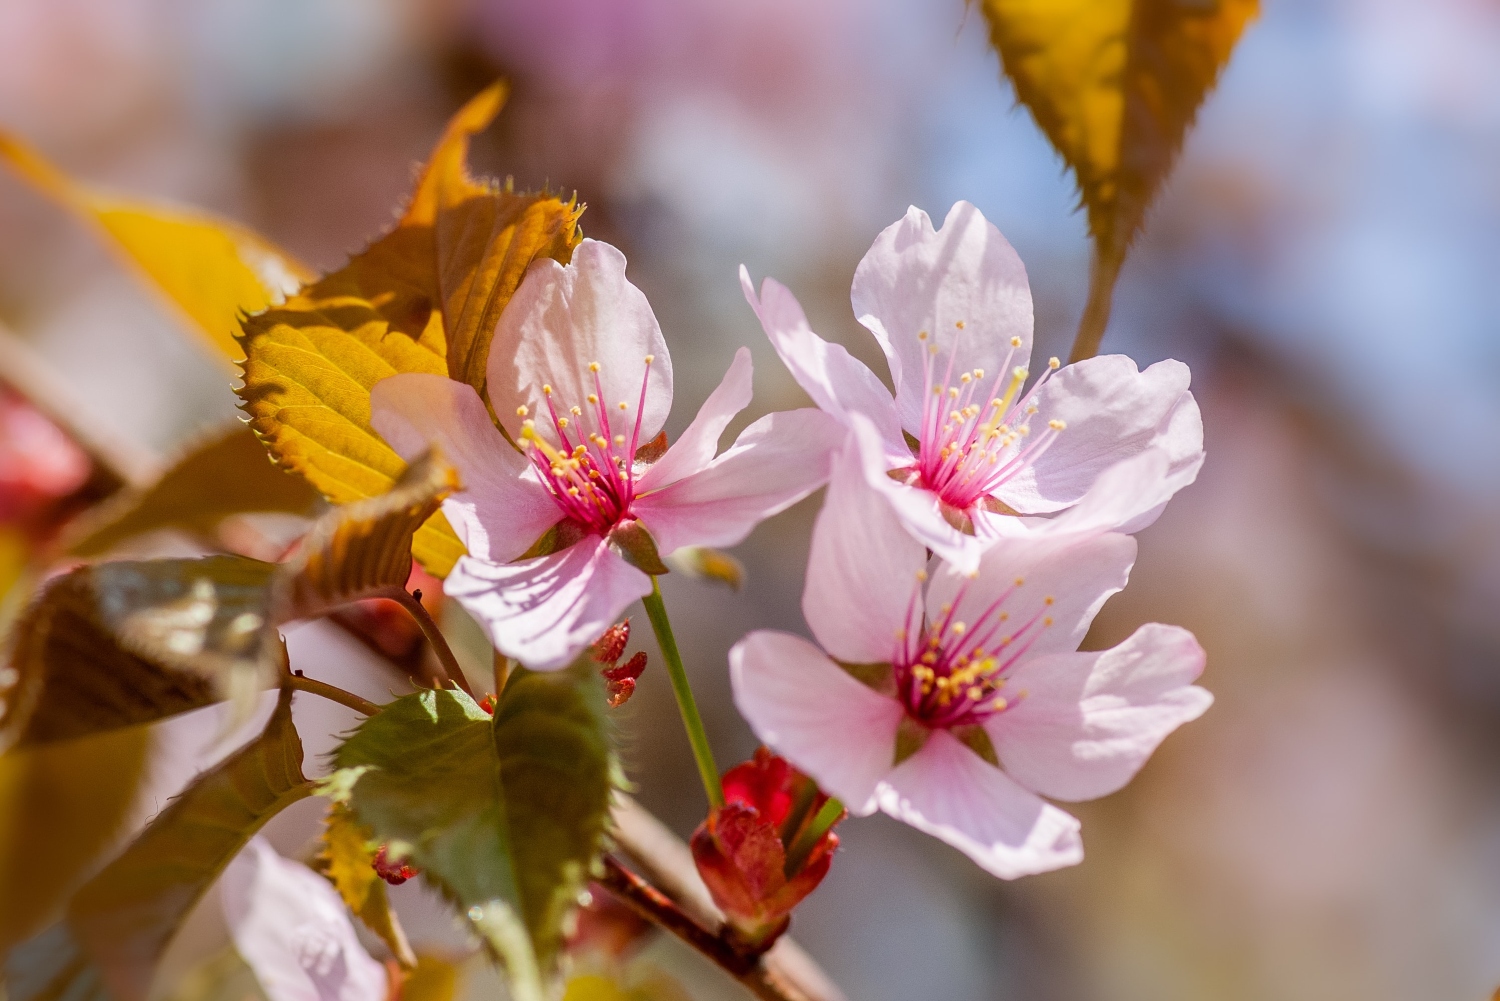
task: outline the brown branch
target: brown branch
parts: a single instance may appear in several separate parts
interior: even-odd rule
[[[757,966],[756,960],[738,953],[724,937],[703,927],[686,914],[668,897],[609,855],[604,856],[604,874],[599,882],[639,916],[673,934],[713,961],[737,979],[742,980]]]
[[[668,901],[678,916],[674,921],[687,921],[718,944],[709,948],[734,952],[722,935],[724,919],[699,876],[687,845],[630,797],[617,794],[612,813],[612,833],[617,844],[654,886],[647,887],[659,897]],[[789,937],[784,934],[758,962],[751,960],[749,972],[742,975],[723,962],[711,951],[699,950],[764,1001],[848,1001],[818,964]],[[699,946],[667,923],[661,925],[695,948]],[[637,909],[643,918],[660,924],[655,916]],[[635,903],[622,897],[622,901],[636,909]],[[747,961],[737,952],[737,964]]]

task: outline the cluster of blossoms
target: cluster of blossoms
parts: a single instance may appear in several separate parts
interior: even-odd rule
[[[957,203],[939,229],[917,208],[880,234],[854,275],[852,307],[886,355],[894,394],[863,363],[814,334],[792,293],[768,278],[758,294],[742,268],[743,290],[777,353],[817,407],[761,417],[718,455],[719,436],[751,399],[751,359],[743,347],[683,435],[668,446],[662,431],[672,400],[672,361],[645,295],[626,279],[624,255],[608,244],[583,240],[569,264],[538,260],[499,320],[489,355],[486,394],[439,375],[399,374],[376,384],[372,396],[373,426],[408,460],[436,443],[458,468],[465,488],[443,505],[467,549],[444,586],[484,627],[498,650],[537,671],[562,668],[592,647],[618,704],[633,691],[644,657],[619,665],[629,628],[615,625],[632,602],[652,594],[662,558],[685,546],[734,546],[759,522],[827,484],[806,577],[803,611],[816,642],[769,630],[747,635],[729,655],[736,704],[769,751],[728,773],[726,799],[693,838],[701,873],[740,935],[755,944],[779,934],[792,907],[823,878],[837,842],[831,822],[881,810],[953,845],[1005,879],[1076,863],[1083,857],[1077,820],[1047,801],[1097,798],[1124,785],[1171,730],[1207,709],[1202,650],[1186,630],[1150,623],[1109,651],[1077,652],[1102,602],[1125,585],[1137,549],[1130,533],[1152,523],[1175,492],[1193,480],[1203,459],[1201,422],[1184,364],[1168,360],[1141,371],[1123,355],[1031,366],[1032,305],[1024,268],[1013,249],[971,204]]]

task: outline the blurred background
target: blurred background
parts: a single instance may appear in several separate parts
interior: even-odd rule
[[[831,876],[795,917],[793,932],[854,1001],[1129,1001],[1483,998],[1500,983],[1500,137],[1500,7],[1487,0],[1265,0],[1200,118],[1123,274],[1104,350],[1191,363],[1209,451],[1202,475],[1145,534],[1132,586],[1108,604],[1087,645],[1108,646],[1152,619],[1191,627],[1206,646],[1214,709],[1173,736],[1126,791],[1079,808],[1088,859],[1080,867],[1008,884],[990,878],[956,852],[883,817],[848,822]],[[1065,353],[1086,295],[1088,244],[1071,179],[1001,77],[979,13],[951,0],[0,0],[0,123],[87,181],[209,208],[246,222],[319,269],[332,269],[388,224],[449,113],[498,75],[513,81],[511,104],[474,150],[477,170],[580,194],[585,234],[619,244],[661,319],[679,378],[671,432],[681,431],[742,343],[756,356],[756,401],[730,432],[769,410],[808,405],[770,350],[738,288],[737,265],[789,284],[819,330],[885,374],[877,347],[851,315],[848,283],[871,238],[913,203],[940,217],[955,199],[973,200],[1015,245],[1031,274],[1040,355]],[[128,447],[162,455],[236,413],[226,368],[80,226],[0,170],[0,320],[63,376],[69,396]],[[816,497],[763,525],[737,552],[749,571],[741,594],[673,575],[665,591],[722,766],[749,756],[755,742],[730,703],[725,652],[749,628],[804,630],[798,599]],[[705,806],[659,660],[620,715],[627,767],[645,804],[685,836]],[[164,725],[141,821],[189,777],[217,728],[210,709]],[[293,653],[338,674],[364,654],[326,626],[293,636]],[[417,942],[453,938],[436,904],[412,884],[396,894]],[[315,833],[318,810],[305,802],[269,830],[289,854]],[[698,997],[733,997],[736,989],[662,950]],[[183,965],[217,933],[204,915],[173,951]],[[336,708],[318,710],[324,732],[349,724]]]

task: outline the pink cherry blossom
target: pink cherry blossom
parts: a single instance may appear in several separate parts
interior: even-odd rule
[[[715,457],[719,438],[731,419],[751,402],[752,364],[744,348],[682,436],[653,463],[641,454],[665,424],[672,400],[672,364],[660,329],[644,294],[625,278],[625,256],[608,244],[584,239],[566,267],[548,258],[535,262],[499,320],[489,355],[486,390],[502,428],[497,429],[479,395],[469,385],[436,375],[406,373],[382,380],[372,389],[372,424],[400,455],[411,460],[435,442],[459,470],[465,488],[444,502],[444,510],[467,549],[444,586],[487,629],[497,649],[537,670],[564,667],[617,620],[631,602],[651,592],[651,578],[623,556],[644,528],[661,557],[687,545],[728,546],[740,542],[756,524],[807,495],[827,479],[829,455],[843,434],[837,423],[815,409],[773,413],[751,424],[728,450]]]
[[[737,706],[760,738],[861,816],[879,809],[958,848],[997,877],[1012,878],[1075,864],[1083,858],[1078,821],[1040,797],[1083,801],[1123,787],[1171,730],[1205,712],[1213,697],[1192,683],[1203,669],[1204,653],[1191,634],[1177,627],[1149,623],[1112,650],[1076,651],[1102,602],[1125,585],[1137,549],[1133,537],[1098,529],[1099,520],[1087,512],[1072,521],[1075,530],[999,539],[984,550],[972,574],[941,563],[928,581],[925,547],[907,533],[887,495],[868,489],[860,441],[879,447],[879,431],[856,414],[850,441],[836,459],[825,505],[816,523],[803,601],[804,613],[818,644],[772,630],[751,633],[730,651],[731,674]],[[1110,471],[1113,486],[1129,494],[1127,477],[1160,477],[1162,456]]]
[[[389,992],[385,966],[371,957],[361,945],[344,903],[329,882],[302,864],[281,857],[264,838],[256,836],[226,869],[221,883],[223,912],[237,951],[251,968],[269,1001],[384,1001]]]
[[[1121,354],[1092,358],[1063,368],[1051,358],[1038,378],[1031,380],[1032,305],[1025,269],[1012,247],[973,205],[959,201],[938,230],[917,207],[880,234],[857,268],[852,289],[853,309],[884,350],[895,389],[894,399],[875,374],[840,347],[813,333],[797,300],[783,285],[766,278],[757,297],[746,269],[740,269],[744,292],[781,358],[819,407],[846,423],[850,414],[864,414],[877,429],[885,460],[875,478],[895,477],[911,496],[897,507],[906,530],[943,558],[972,570],[984,545],[994,537],[1053,530],[1043,517],[1078,504],[1108,467],[1156,446],[1168,459],[1159,490],[1146,491],[1151,506],[1121,513],[1120,530],[1132,532],[1152,522],[1172,493],[1194,480],[1202,460],[1202,424],[1185,365],[1169,359],[1142,370]]]

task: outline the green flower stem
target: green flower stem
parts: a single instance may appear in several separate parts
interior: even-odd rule
[[[403,588],[389,589],[384,595],[401,604],[414,619],[433,649],[441,666],[444,680],[459,686],[472,698],[474,694],[441,629],[417,597]]]
[[[844,812],[844,805],[836,798],[830,797],[816,815],[808,824],[786,853],[785,870],[790,876],[800,870],[820,838],[828,831]]]
[[[724,797],[719,772],[713,758],[704,727],[676,644],[657,580],[654,576],[652,593],[644,598],[643,602],[665,661],[672,686],[711,808],[718,809],[724,806]]]

